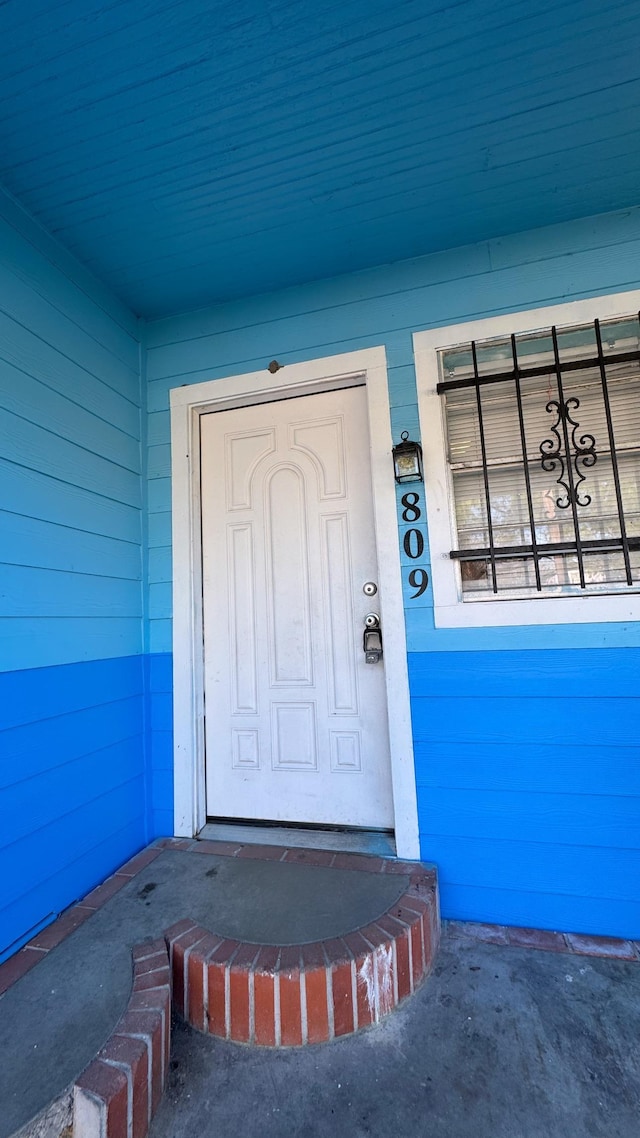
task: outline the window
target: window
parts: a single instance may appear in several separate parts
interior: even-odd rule
[[[425,484],[437,624],[547,623],[568,620],[630,619],[637,614],[637,594],[640,589],[640,319],[630,307],[640,296],[610,298],[591,301],[415,335],[415,342],[425,462]]]

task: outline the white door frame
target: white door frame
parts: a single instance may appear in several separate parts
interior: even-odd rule
[[[204,724],[204,690],[200,506],[199,416],[207,412],[305,395],[358,384],[366,385],[369,418],[371,468],[382,619],[396,846],[399,858],[419,858],[418,819],[398,530],[391,449],[392,445],[385,348],[379,347],[286,366],[273,375],[267,370],[176,388],[170,392],[172,467],[174,762],[174,835],[192,838],[206,824]]]

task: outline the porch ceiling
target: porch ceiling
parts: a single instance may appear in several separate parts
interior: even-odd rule
[[[56,0],[6,0],[0,7],[0,180],[17,199],[139,314],[154,317],[530,228],[637,204],[640,196],[640,5],[626,0],[399,0]]]

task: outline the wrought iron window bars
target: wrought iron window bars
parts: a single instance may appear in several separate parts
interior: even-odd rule
[[[493,594],[499,593],[498,563],[524,559],[533,564],[536,591],[542,592],[541,559],[560,555],[576,557],[580,589],[586,589],[585,558],[593,554],[622,554],[626,585],[638,584],[639,574],[634,575],[631,553],[640,550],[640,537],[628,535],[610,392],[609,369],[615,365],[640,363],[640,349],[605,353],[600,322],[596,319],[592,325],[597,353],[588,357],[561,360],[558,329],[554,326],[548,331],[553,348],[553,361],[537,366],[521,366],[516,335],[510,337],[511,368],[481,373],[478,362],[478,342],[470,343],[471,373],[463,378],[447,379],[437,385],[437,393],[443,395],[460,389],[473,389],[481,461],[482,487],[487,545],[450,550],[450,558],[466,563],[484,562],[490,572],[490,583]],[[496,543],[492,509],[491,468],[487,455],[483,391],[495,384],[513,383],[517,414],[519,441],[530,541],[514,544]],[[538,469],[555,476],[554,504],[571,518],[573,534],[568,540],[546,541],[538,539],[531,478],[532,462],[525,424],[522,382],[536,377],[549,377],[549,391],[545,409],[555,420],[549,428],[549,435],[537,443]],[[580,512],[592,503],[588,476],[603,455],[610,461],[614,487],[618,534],[596,539],[584,538],[580,528]],[[598,375],[607,435],[599,440],[580,423],[580,399],[574,394],[567,394],[568,375],[590,371]],[[637,397],[640,402],[640,370]],[[551,392],[552,381],[556,392]]]

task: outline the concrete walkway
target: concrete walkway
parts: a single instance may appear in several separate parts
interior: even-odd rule
[[[166,849],[0,997],[0,1138],[11,1136],[68,1087],[103,1046],[123,1013],[131,992],[132,974],[131,946],[141,941],[158,937],[172,924],[185,916],[222,935],[258,943],[293,944],[338,936],[380,917],[401,895],[409,882],[407,876],[379,874],[259,859],[260,847],[253,847],[258,857],[233,857]]]
[[[151,1129],[151,1138],[552,1138],[639,1138],[640,1126],[640,967],[635,963],[485,944],[458,936],[447,926],[435,972],[416,995],[381,1024],[356,1036],[315,1047],[274,1052],[219,1041],[179,1026],[175,1030],[170,1085]]]

